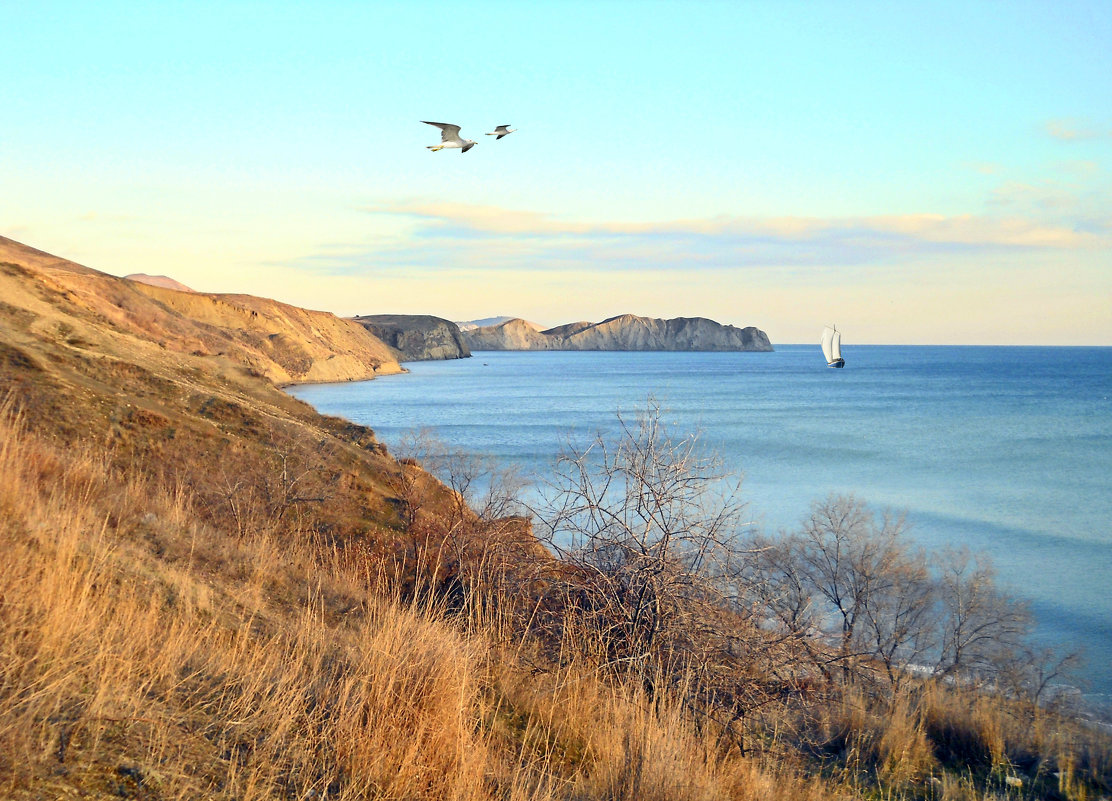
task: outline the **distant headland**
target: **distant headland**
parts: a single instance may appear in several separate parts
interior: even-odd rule
[[[750,351],[767,352],[774,350],[765,332],[755,327],[738,328],[701,317],[663,319],[624,314],[595,323],[583,321],[570,323],[541,331],[533,324],[517,317],[497,324],[462,331],[463,339],[471,350],[573,350],[596,351]]]
[[[351,319],[395,350],[399,362],[468,358],[471,354],[461,334],[460,328],[456,323],[430,315],[402,315],[382,314],[357,316]]]

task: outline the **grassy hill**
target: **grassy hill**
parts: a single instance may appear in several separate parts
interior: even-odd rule
[[[3,798],[576,800],[1097,798],[1109,792],[1112,750],[1097,732],[1031,704],[933,682],[824,683],[801,666],[825,646],[754,626],[743,610],[718,607],[703,587],[685,586],[675,616],[643,634],[669,648],[632,653],[597,564],[558,560],[538,545],[528,522],[509,515],[489,492],[484,511],[463,503],[481,468],[453,460],[445,487],[410,459],[394,459],[367,428],[318,414],[278,388],[291,381],[360,379],[399,369],[382,344],[355,323],[259,298],[189,294],[117,279],[0,238],[0,792]]]

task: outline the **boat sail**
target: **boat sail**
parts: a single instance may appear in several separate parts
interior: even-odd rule
[[[844,367],[845,362],[841,355],[840,349],[841,341],[841,332],[837,331],[836,326],[825,326],[821,340],[821,347],[829,367],[834,368],[840,368]]]

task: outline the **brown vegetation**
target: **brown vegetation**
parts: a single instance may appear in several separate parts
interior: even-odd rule
[[[399,594],[392,570],[352,549],[329,547],[298,524],[257,508],[247,520],[223,514],[223,525],[198,520],[190,491],[164,487],[155,477],[120,471],[93,449],[62,449],[27,431],[9,407],[0,418],[0,533],[6,564],[0,583],[0,786],[6,798],[35,798],[76,792],[91,797],[186,798],[718,798],[795,797],[809,782],[724,755],[674,702],[604,680],[575,643],[567,643],[568,660],[539,673],[520,650],[531,651],[493,611],[451,615],[428,593]],[[751,795],[751,781],[774,795]],[[727,794],[730,781],[743,788]]]

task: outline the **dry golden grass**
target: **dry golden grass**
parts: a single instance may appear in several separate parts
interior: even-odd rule
[[[787,707],[765,711],[763,739],[746,755],[680,703],[683,691],[653,693],[598,668],[602,645],[570,627],[555,659],[498,611],[513,606],[500,600],[449,615],[433,593],[414,592],[382,558],[358,558],[305,526],[311,517],[277,516],[262,504],[232,513],[218,508],[199,518],[196,494],[168,473],[146,474],[109,451],[60,443],[24,429],[10,402],[0,412],[0,797],[18,799],[64,797],[178,799],[456,799],[463,801],[691,800],[779,801],[848,798],[922,799],[1031,798],[1035,781],[1043,798],[1098,799],[1112,762],[1108,741],[1041,712],[928,683],[911,685],[896,697],[851,690],[812,707],[806,721]],[[1008,789],[1004,779],[1019,769],[1025,787]],[[818,756],[799,746],[800,738],[821,748]],[[259,471],[278,469],[264,459],[252,465]]]
[[[518,665],[492,620],[466,624],[376,590],[347,561],[291,531],[279,542],[271,529],[235,536],[194,522],[187,492],[114,471],[110,459],[82,449],[61,449],[21,429],[9,406],[0,417],[0,537],[5,563],[0,583],[0,794],[26,799],[80,792],[90,797],[201,798],[657,799],[798,798],[806,783],[786,773],[778,778],[755,763],[725,754],[713,737],[700,735],[675,704],[602,681],[584,664],[536,676]]]
[[[339,620],[323,599],[327,575],[319,566],[298,585],[306,595],[296,607],[277,608],[269,596],[282,596],[291,565],[313,570],[312,557],[264,538],[236,542],[234,555],[223,553],[218,532],[185,528],[196,562],[164,564],[142,549],[143,523],[132,528],[111,521],[154,519],[162,528],[185,524],[181,497],[115,481],[103,462],[85,454],[60,454],[18,430],[8,416],[0,433],[0,528],[6,565],[0,580],[0,643],[0,756],[9,794],[47,782],[109,783],[131,777],[159,796],[265,798],[296,790],[298,797],[315,790],[336,797],[402,797],[418,786],[426,797],[471,797],[482,786],[483,748],[476,726],[479,699],[474,648],[446,624],[363,592],[354,623]],[[332,597],[349,600],[353,585],[341,576],[328,589]],[[215,564],[225,575],[204,575]]]
[[[821,745],[824,750],[837,758],[843,780],[850,784],[869,784],[879,781],[882,785],[895,788],[921,784],[937,765],[918,710],[905,693],[880,708],[857,688],[850,687],[834,702],[819,709],[817,729],[821,734]]]

